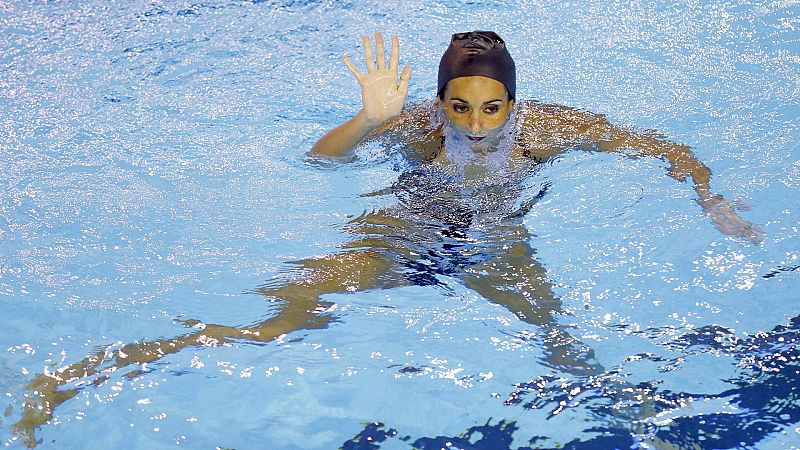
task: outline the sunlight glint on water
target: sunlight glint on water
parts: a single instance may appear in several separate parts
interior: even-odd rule
[[[701,213],[690,185],[666,177],[664,162],[571,151],[527,177],[523,197],[547,191],[524,218],[530,242],[565,308],[557,322],[593,351],[604,372],[588,379],[552,369],[542,348],[543,332],[450,277],[437,275],[439,284],[329,295],[334,321],[325,328],[296,332],[264,345],[241,342],[186,349],[143,367],[129,378],[120,370],[57,407],[52,423],[38,429],[39,448],[163,448],[167,447],[294,448],[440,448],[446,443],[494,448],[605,448],[668,444],[683,448],[791,448],[798,440],[797,374],[798,198],[800,171],[797,160],[800,61],[797,50],[798,6],[795,2],[590,2],[577,5],[546,2],[256,2],[104,3],[87,1],[58,4],[0,3],[0,291],[6,331],[0,338],[0,383],[9,407],[0,421],[4,444],[21,446],[11,427],[20,417],[28,381],[99,352],[111,354],[132,342],[171,338],[188,332],[182,319],[241,326],[271,318],[277,307],[255,290],[287,274],[287,262],[329,254],[348,241],[347,222],[393,203],[393,196],[364,196],[391,186],[409,166],[377,145],[361,149],[355,163],[334,164],[311,162],[303,156],[320,134],[357,111],[358,88],[339,58],[343,53],[359,60],[361,34],[377,30],[400,35],[403,62],[413,66],[412,101],[431,101],[439,57],[451,32],[493,28],[504,37],[518,64],[519,97],[563,104],[603,114],[619,125],[655,130],[690,147],[713,170],[712,190],[754,208],[741,214],[766,229],[766,243],[753,247],[722,236]]]

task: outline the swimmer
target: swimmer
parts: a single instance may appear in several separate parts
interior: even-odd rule
[[[348,155],[360,143],[383,136],[405,139],[405,143],[422,158],[441,164],[456,145],[449,146],[446,138],[464,143],[478,156],[497,148],[503,139],[513,139],[510,158],[518,163],[547,161],[571,147],[619,153],[632,157],[653,156],[670,162],[669,176],[681,182],[690,177],[698,197],[696,201],[718,230],[725,234],[757,243],[762,241],[763,230],[738,216],[733,205],[709,189],[711,171],[694,156],[690,148],[652,135],[637,133],[611,124],[602,116],[562,106],[516,101],[516,72],[514,62],[502,38],[490,30],[454,34],[439,64],[438,83],[433,115],[418,109],[404,110],[411,73],[411,67],[404,67],[398,82],[399,42],[397,37],[392,37],[388,68],[386,64],[383,37],[379,32],[375,36],[375,55],[368,35],[363,37],[364,54],[367,72],[361,72],[346,55],[343,60],[361,86],[362,108],[354,117],[325,134],[311,149],[313,154],[337,157]]]
[[[388,207],[352,219],[343,228],[354,238],[332,254],[291,262],[279,277],[255,290],[277,306],[272,317],[249,325],[212,324],[196,320],[181,321],[188,331],[176,337],[129,343],[117,348],[107,346],[77,362],[40,373],[28,383],[20,418],[14,427],[25,446],[37,446],[36,429],[52,420],[55,409],[85,389],[102,384],[111,377],[133,378],[142,375],[143,366],[185,349],[241,343],[265,343],[302,330],[321,330],[336,322],[336,304],[324,296],[416,285],[448,290],[451,282],[457,282],[491,302],[501,306],[537,331],[520,335],[522,340],[533,340],[542,351],[540,362],[556,371],[584,377],[605,371],[594,359],[592,350],[575,338],[559,320],[565,313],[542,264],[537,263],[523,216],[548,188],[519,205],[526,178],[553,156],[573,147],[611,151],[633,156],[653,155],[670,161],[670,176],[680,180],[691,177],[700,203],[718,228],[727,234],[758,240],[760,230],[737,216],[728,203],[708,191],[709,170],[696,159],[687,147],[614,127],[601,116],[558,106],[516,101],[516,75],[514,63],[502,39],[491,31],[455,34],[440,63],[438,89],[432,108],[405,108],[411,69],[405,67],[398,79],[399,41],[393,38],[387,67],[382,36],[376,33],[375,57],[368,37],[364,38],[367,73],[361,72],[347,57],[344,62],[362,86],[362,108],[353,118],[324,135],[311,149],[312,154],[346,158],[361,142],[384,137],[405,143],[418,163],[389,188],[373,194],[393,197]]]

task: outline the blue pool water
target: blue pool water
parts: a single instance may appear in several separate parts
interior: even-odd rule
[[[800,5],[797,1],[581,2],[510,1],[264,1],[90,2],[0,2],[0,301],[4,330],[0,337],[1,443],[20,448],[24,437],[14,430],[34,392],[27,386],[38,374],[51,373],[98,353],[112,354],[130,343],[172,338],[186,333],[185,319],[235,326],[253,325],[275,315],[278,307],[256,291],[286,273],[287,262],[333,254],[352,239],[345,226],[352,218],[387,207],[387,197],[365,195],[391,186],[406,166],[379,144],[360,148],[356,162],[341,164],[307,159],[305,153],[321,134],[358,111],[358,87],[340,60],[342,53],[360,61],[359,35],[378,31],[401,36],[401,63],[414,66],[409,99],[423,102],[433,97],[438,59],[452,32],[493,28],[504,37],[518,64],[518,97],[571,106],[606,115],[611,122],[641,130],[653,129],[688,146],[713,170],[712,191],[753,207],[739,214],[766,230],[765,242],[756,246],[722,235],[701,212],[690,184],[667,177],[663,161],[573,150],[526,179],[528,195],[548,191],[523,218],[529,242],[564,308],[554,321],[592,350],[603,372],[589,377],[547,366],[538,329],[449,276],[437,275],[437,284],[326,295],[332,320],[325,328],[299,330],[265,344],[241,341],[185,349],[143,366],[70,381],[77,394],[56,407],[51,421],[35,429],[40,448],[436,449],[607,448],[800,448],[800,308],[797,304],[800,285],[800,160]]]

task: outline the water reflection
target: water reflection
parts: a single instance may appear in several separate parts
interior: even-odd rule
[[[790,430],[800,419],[800,315],[788,323],[746,339],[732,339],[730,330],[715,326],[708,326],[674,340],[669,345],[683,350],[688,354],[695,352],[721,351],[735,358],[739,367],[739,376],[727,381],[735,387],[716,394],[698,394],[660,389],[657,381],[632,385],[625,382],[617,369],[592,377],[549,376],[518,384],[517,389],[505,400],[505,405],[530,409],[549,409],[548,420],[570,408],[580,407],[592,413],[592,425],[583,430],[583,436],[561,444],[554,442],[550,436],[531,435],[514,420],[495,418],[452,436],[410,436],[386,424],[377,422],[366,424],[363,430],[340,447],[347,450],[378,449],[387,441],[400,440],[417,449],[457,448],[462,449],[530,450],[536,448],[593,449],[604,448],[668,448],[693,449],[716,448],[754,448],[772,435]],[[691,408],[705,402],[716,404],[712,412]],[[514,446],[513,442],[527,442],[528,446]],[[660,358],[650,355],[637,355],[637,358]]]

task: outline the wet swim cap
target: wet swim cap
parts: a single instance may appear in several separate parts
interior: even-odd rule
[[[507,49],[503,40],[496,33],[489,31],[473,31],[452,35],[451,43],[440,61],[438,76],[438,88],[437,95],[442,99],[446,85],[451,79],[468,76],[482,76],[496,80],[504,84],[511,99],[515,99],[516,85],[515,64]]]

